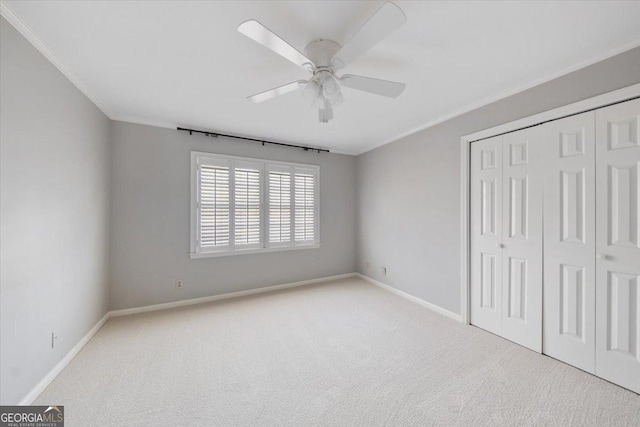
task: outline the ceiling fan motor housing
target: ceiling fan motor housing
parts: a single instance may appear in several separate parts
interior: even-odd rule
[[[305,56],[312,60],[316,68],[331,68],[332,66],[331,60],[341,47],[338,43],[328,39],[319,39],[311,42],[304,49]]]

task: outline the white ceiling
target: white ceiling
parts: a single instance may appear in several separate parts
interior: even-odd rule
[[[333,122],[318,124],[317,114],[297,92],[258,105],[244,97],[282,84],[308,77],[308,73],[237,32],[236,26],[247,19],[257,19],[301,51],[309,41],[326,37],[342,43],[382,4],[377,1],[90,1],[3,1],[3,14],[24,33],[112,119],[167,126],[180,125],[300,144],[314,145],[356,155],[462,112],[602,59],[640,44],[640,2],[582,1],[554,2],[450,2],[396,1],[407,15],[407,24],[347,67],[344,72],[408,83],[405,92],[395,100],[345,89],[346,102],[335,109]]]

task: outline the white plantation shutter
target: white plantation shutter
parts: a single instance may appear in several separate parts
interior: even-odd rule
[[[296,168],[294,182],[295,190],[294,207],[295,241],[299,242],[314,243],[316,235],[316,175],[313,170],[301,170]]]
[[[228,247],[230,240],[230,213],[229,180],[229,168],[215,165],[201,165],[199,168],[199,198],[198,233],[199,247],[205,249]]]
[[[204,153],[192,152],[191,257],[226,255],[237,253],[250,253],[263,250],[293,249],[299,247],[316,247],[319,242],[319,170],[317,166],[277,162]]]
[[[285,166],[278,164],[267,164],[268,184],[268,246],[274,247],[291,246],[301,246],[315,244],[319,241],[318,236],[318,168],[308,167]]]
[[[268,241],[271,246],[287,246],[291,240],[291,215],[292,211],[291,206],[291,174],[288,168],[281,168],[268,166]]]
[[[260,183],[261,175],[261,166],[257,165],[253,167],[243,167],[237,164],[234,169],[234,245],[243,248],[259,248],[261,245],[261,187]]]

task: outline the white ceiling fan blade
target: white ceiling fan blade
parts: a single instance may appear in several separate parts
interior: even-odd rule
[[[379,95],[391,98],[397,98],[404,90],[407,84],[384,80],[348,74],[345,74],[340,79],[341,85],[346,87]]]
[[[313,65],[312,61],[296,49],[273,32],[255,20],[249,20],[239,25],[237,30],[243,34],[303,68],[312,69]]]
[[[333,65],[337,68],[341,68],[345,66],[362,54],[378,43],[406,22],[406,17],[402,10],[393,3],[385,2],[342,47],[333,57]]]
[[[248,97],[246,98],[256,103],[260,103],[284,94],[300,89],[303,85],[307,83],[306,81],[300,80],[265,91]]]

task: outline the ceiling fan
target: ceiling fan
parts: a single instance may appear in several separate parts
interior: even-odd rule
[[[403,91],[406,84],[350,74],[336,75],[336,71],[345,67],[356,58],[368,50],[405,23],[406,17],[400,8],[393,3],[385,2],[343,46],[329,39],[320,39],[312,41],[305,47],[303,54],[256,20],[249,20],[239,25],[238,31],[301,67],[309,71],[314,75],[308,80],[301,80],[286,84],[248,97],[251,101],[259,103],[296,90],[302,90],[304,96],[319,113],[319,122],[326,123],[333,118],[333,107],[345,101],[341,89],[346,87],[396,99]]]

